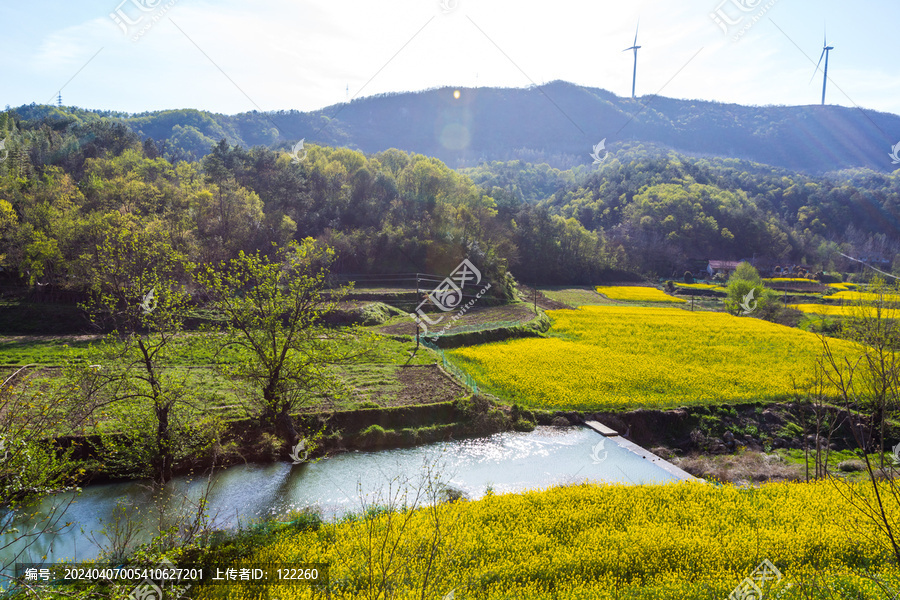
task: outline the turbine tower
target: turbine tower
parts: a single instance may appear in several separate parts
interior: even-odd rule
[[[821,105],[825,105],[825,99],[827,80],[828,63],[829,53],[835,47],[827,45],[827,31],[824,40],[822,53],[816,67],[816,71],[814,73],[813,78],[818,70],[823,58],[825,59]]]
[[[633,46],[625,49],[623,52],[633,50],[634,54],[633,82],[632,85],[632,98],[635,98],[636,67],[637,57],[637,51],[642,47],[637,45],[637,38],[639,25],[638,21]]]

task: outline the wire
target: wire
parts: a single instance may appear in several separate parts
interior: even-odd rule
[[[842,256],[848,259],[862,264],[872,269],[877,272],[892,278],[896,279],[900,279],[900,277],[885,272],[872,266],[866,262],[852,257],[842,253],[837,252]]]

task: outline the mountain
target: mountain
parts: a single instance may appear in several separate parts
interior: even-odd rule
[[[894,170],[888,154],[900,135],[900,115],[836,106],[748,106],[650,96],[635,99],[619,97],[607,91],[558,81],[538,87],[520,88],[448,88],[372,96],[310,112],[286,111],[224,115],[195,110],[171,110],[124,116],[97,112],[91,114],[120,117],[143,137],[165,142],[164,153],[174,158],[200,159],[220,139],[247,147],[257,145],[286,149],[303,137],[307,143],[344,146],[371,153],[393,148],[434,156],[454,168],[478,165],[485,161],[520,159],[564,169],[591,162],[589,155],[593,146],[605,138],[606,149],[613,153],[626,142],[652,143],[694,156],[736,158],[812,174],[862,167],[884,172]],[[50,107],[23,106],[16,110],[22,118],[41,118]]]

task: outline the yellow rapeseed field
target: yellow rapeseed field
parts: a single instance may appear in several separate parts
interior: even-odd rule
[[[900,295],[894,294],[878,294],[870,292],[848,291],[840,291],[828,297],[833,299],[842,300],[846,302],[869,303],[881,301],[895,303],[900,302]]]
[[[870,306],[844,305],[828,305],[811,303],[813,304],[795,304],[789,306],[805,313],[830,316],[840,316],[845,317],[849,316],[860,317],[864,316],[869,317],[875,316],[877,313],[876,309]],[[896,309],[882,309],[882,316],[888,318],[895,318],[900,317]]]
[[[683,299],[673,297],[668,295],[656,288],[640,286],[597,286],[596,291],[610,299],[617,300],[643,302],[676,303],[682,303],[687,302]]]
[[[611,486],[581,485],[442,504],[410,512],[383,512],[302,532],[283,532],[242,564],[329,563],[329,595],[306,588],[250,587],[239,584],[202,587],[194,599],[260,600],[264,598],[365,598],[485,600],[534,599],[726,599],[767,558],[782,577],[769,570],[770,581],[754,576],[767,598],[884,598],[873,581],[859,576],[863,568],[896,586],[898,575],[882,536],[872,522],[858,517],[847,505],[845,484],[831,482],[766,484],[755,490],[691,482],[658,486]],[[871,498],[868,488],[854,487],[856,491]]]
[[[695,283],[691,284],[683,283],[675,283],[675,287],[690,289],[699,289],[710,290],[725,291],[728,289],[720,285],[714,284],[703,284]]]
[[[711,312],[691,312],[675,308],[649,307],[597,306],[547,312],[554,319],[549,338],[529,338],[462,348],[448,352],[448,357],[476,378],[482,388],[507,400],[533,408],[595,410],[666,407],[696,404],[784,399],[792,394],[792,378],[802,382],[810,373],[814,360],[821,351],[821,342],[814,334],[752,318]],[[830,346],[838,353],[856,353],[853,344],[833,339]]]
[[[778,277],[774,278],[767,278],[763,279],[764,282],[768,282],[779,283],[783,282],[788,283],[817,283],[816,279],[802,278],[793,278]]]

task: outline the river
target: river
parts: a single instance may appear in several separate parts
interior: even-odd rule
[[[386,504],[388,494],[413,493],[422,487],[423,474],[429,472],[470,499],[478,499],[489,491],[499,494],[585,481],[633,484],[669,483],[675,478],[657,465],[589,429],[580,427],[539,427],[531,433],[506,432],[483,438],[448,441],[411,448],[337,454],[311,463],[246,464],[223,469],[212,476],[178,477],[160,489],[139,481],[89,485],[79,493],[58,494],[15,516],[14,533],[7,533],[0,554],[0,566],[14,562],[79,562],[97,558],[103,546],[109,546],[111,537],[132,534],[132,544],[146,540],[149,531],[190,510],[207,491],[208,513],[216,528],[233,528],[266,518],[284,519],[289,512],[313,506],[327,520],[360,510],[364,503]],[[61,507],[65,507],[57,533],[45,533],[31,539],[8,543],[25,533]]]

